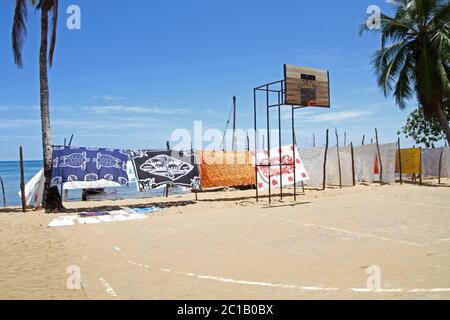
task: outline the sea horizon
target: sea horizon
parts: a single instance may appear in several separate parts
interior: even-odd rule
[[[2,178],[4,186],[6,199],[6,207],[19,206],[21,205],[21,200],[18,194],[20,190],[20,161],[8,161],[0,160],[0,177]],[[105,193],[89,196],[89,200],[114,200],[130,198],[148,198],[160,196],[164,196],[165,189],[160,189],[147,192],[139,192],[137,189],[136,183],[133,182],[126,186],[110,188],[105,188]],[[43,167],[43,160],[24,160],[24,169],[25,183],[31,180]],[[81,201],[82,191],[80,190],[69,190],[67,200],[65,201]],[[181,194],[185,192],[179,188],[171,188],[171,194]],[[0,208],[4,207],[2,191],[0,185]]]

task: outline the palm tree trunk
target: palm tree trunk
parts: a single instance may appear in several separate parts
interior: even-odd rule
[[[450,145],[450,129],[449,122],[446,115],[442,103],[441,106],[437,108],[436,112],[437,118],[442,127],[449,145]]]
[[[50,123],[49,100],[48,69],[48,61],[47,57],[48,49],[48,10],[45,8],[41,8],[41,41],[39,61],[40,63],[40,98],[41,120],[43,151],[44,169],[45,183],[43,201],[43,205],[47,212],[63,209],[62,201],[57,188],[51,186],[52,156],[52,143]]]

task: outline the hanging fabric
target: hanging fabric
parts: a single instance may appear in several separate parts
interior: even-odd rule
[[[52,177],[51,182],[52,186],[59,185],[69,182],[90,182],[104,180],[111,182],[115,182],[121,185],[128,185],[127,165],[128,155],[126,151],[115,149],[76,147],[53,147],[53,154]]]
[[[312,148],[300,150],[300,155],[304,165],[305,169],[308,173],[310,179],[304,182],[306,185],[311,186],[318,187],[323,185],[323,167],[325,151],[325,147],[315,147],[317,148]]]
[[[442,177],[450,178],[450,148],[448,147],[447,147],[445,148],[444,149],[442,163]]]
[[[221,151],[217,152],[213,151],[201,151],[199,153],[201,176],[201,187],[204,189],[226,187],[233,187],[255,185],[255,172],[252,161],[253,155],[249,152],[225,152]]]
[[[375,144],[368,145],[358,146],[354,148],[355,175],[358,182],[362,182],[371,183],[374,181],[374,164],[377,158],[377,148]]]
[[[396,172],[400,172],[400,158],[401,160],[401,173],[406,174],[417,174],[417,175],[421,173],[421,148],[409,148],[407,149],[401,149],[399,153],[397,150],[396,161]]]
[[[155,189],[163,185],[176,185],[198,189],[200,182],[200,174],[197,155],[195,151],[176,151],[140,150],[132,150],[130,153],[136,176],[138,187],[140,191],[151,190]]]
[[[289,145],[291,146],[284,146],[280,148],[275,148],[270,151],[270,160],[267,151],[261,151],[257,153],[258,175],[257,188],[262,190],[269,189],[269,182],[272,188],[279,188],[281,183],[284,186],[288,186],[293,185],[298,182],[305,181],[309,179],[308,175],[299,154],[297,146]],[[294,168],[294,153],[295,155],[295,171]],[[268,166],[270,163],[270,172]],[[280,156],[280,150],[281,152],[281,159]]]
[[[438,148],[434,149],[422,149],[422,173],[423,177],[438,177],[439,175],[439,164],[441,155],[443,151],[443,148]]]
[[[380,149],[381,157],[382,179],[382,182],[388,184],[395,184],[395,177],[396,157],[398,149],[398,143],[391,143],[389,144],[385,144],[379,145]]]

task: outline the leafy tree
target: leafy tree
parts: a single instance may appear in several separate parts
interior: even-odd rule
[[[381,47],[373,56],[372,63],[378,79],[378,85],[383,89],[386,96],[392,93],[400,109],[404,109],[411,98],[416,97],[422,111],[425,120],[432,123],[433,119],[440,124],[447,139],[450,144],[450,129],[448,119],[445,114],[443,101],[450,96],[450,2],[442,0],[389,0],[395,10],[395,17],[390,17],[384,14],[381,15],[381,28],[371,30],[381,33]],[[360,32],[371,31],[365,23]]]
[[[427,148],[434,147],[436,143],[445,139],[445,135],[443,131],[442,127],[439,122],[434,119],[430,121],[426,121],[421,107],[412,112],[406,121],[406,124],[402,127],[402,131],[406,136],[407,138],[411,137],[418,144],[424,144]],[[445,105],[445,111],[448,119],[450,122],[450,103],[447,102]],[[399,130],[398,135],[402,134]]]
[[[23,44],[25,40],[27,33],[26,21],[27,17],[28,5],[39,11],[41,15],[40,31],[41,37],[40,41],[39,62],[40,96],[41,124],[45,182],[43,205],[47,212],[62,209],[62,200],[56,187],[51,188],[52,150],[52,143],[50,122],[49,99],[48,68],[52,66],[56,40],[56,35],[58,12],[58,0],[16,0],[12,32],[12,45],[14,56],[14,62],[19,67],[23,67],[22,52]],[[50,37],[50,48],[48,43]],[[49,33],[49,26],[51,29]]]

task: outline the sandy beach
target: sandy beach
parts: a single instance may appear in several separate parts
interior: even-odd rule
[[[450,181],[446,180],[444,185],[421,186],[410,184],[387,186],[372,185],[341,189],[333,188],[325,191],[307,190],[294,202],[291,195],[282,199],[275,197],[269,206],[267,197],[255,202],[254,191],[230,191],[198,194],[198,202],[193,194],[163,198],[77,203],[66,203],[70,215],[85,210],[117,209],[123,206],[145,206],[158,204],[164,209],[143,220],[52,228],[46,227],[51,220],[62,215],[46,214],[41,211],[0,213],[0,299],[450,299]],[[67,268],[74,265],[81,267],[82,290],[66,290]],[[374,265],[380,267],[382,289],[377,292],[367,292],[367,269]]]

